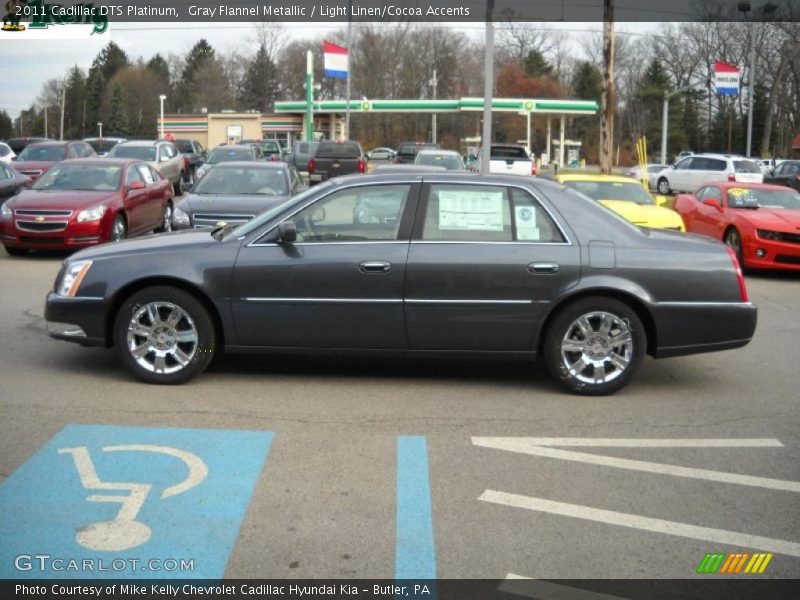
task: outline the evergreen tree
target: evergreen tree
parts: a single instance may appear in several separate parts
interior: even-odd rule
[[[176,86],[177,104],[180,110],[191,112],[198,108],[195,105],[198,88],[197,82],[195,81],[204,69],[209,69],[214,62],[215,58],[215,51],[205,39],[201,39],[192,48],[188,53],[180,80]]]
[[[82,70],[76,65],[69,72],[66,85],[65,112],[65,137],[69,139],[80,138],[87,136],[87,130],[91,131],[93,128],[90,123],[86,122],[87,108],[86,79]]]
[[[100,70],[91,71],[86,82],[86,103],[87,107],[86,114],[86,125],[87,131],[94,131],[97,121],[103,121],[105,116],[102,111],[102,102],[106,84],[105,79]]]
[[[576,99],[589,100],[599,100],[602,93],[602,75],[599,69],[588,61],[584,61],[578,64],[571,86],[573,95]]]
[[[263,44],[248,65],[242,86],[239,100],[242,107],[248,110],[257,110],[263,112],[270,112],[277,96],[278,84],[276,65],[267,52],[266,47]]]
[[[122,86],[119,82],[114,82],[112,89],[112,93],[109,113],[108,128],[109,134],[126,136],[129,129],[128,125],[127,110],[124,90]]]
[[[110,81],[120,68],[129,66],[130,62],[125,52],[116,44],[112,41],[107,44],[100,52],[94,60],[92,65],[91,70],[99,70],[101,71],[105,81]]]
[[[170,77],[169,67],[165,59],[159,54],[155,54],[148,62],[146,67],[155,73],[163,80],[166,85],[169,85]]]
[[[14,125],[8,113],[4,110],[0,110],[0,139],[8,139],[14,136]]]
[[[533,77],[552,77],[553,73],[553,68],[544,57],[542,53],[535,49],[530,51],[523,61],[523,69],[528,76]]]

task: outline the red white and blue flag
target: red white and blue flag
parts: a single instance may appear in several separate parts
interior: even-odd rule
[[[715,75],[715,86],[717,94],[728,95],[735,95],[739,94],[740,80],[740,68],[726,63],[722,61],[715,61],[714,71]]]
[[[329,77],[340,78],[347,78],[348,68],[348,52],[347,48],[333,44],[328,42],[324,42],[324,75]]]

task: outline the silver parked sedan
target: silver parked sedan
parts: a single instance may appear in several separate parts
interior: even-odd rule
[[[310,189],[239,226],[164,235],[81,251],[67,258],[45,306],[48,329],[52,336],[86,345],[115,346],[124,365],[139,379],[153,383],[182,383],[202,373],[216,352],[337,352],[531,358],[542,356],[552,376],[573,392],[592,395],[613,393],[630,382],[647,354],[657,358],[736,348],[747,344],[755,332],[757,309],[749,300],[735,255],[722,243],[676,232],[638,228],[589,198],[559,184],[528,177],[474,175],[467,172],[409,172],[336,178]]]

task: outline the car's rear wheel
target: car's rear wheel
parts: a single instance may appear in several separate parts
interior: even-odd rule
[[[174,195],[178,196],[182,194],[182,190],[181,183],[185,177],[185,172],[181,171],[180,175],[176,182],[173,185]]]
[[[6,252],[11,256],[17,257],[21,256],[25,256],[29,253],[27,249],[7,246],[6,246],[5,247]]]
[[[657,189],[658,193],[664,195],[669,194],[671,190],[669,182],[666,178],[663,177],[658,180],[657,185]]]
[[[547,332],[544,345],[545,362],[552,377],[573,392],[585,395],[602,395],[614,393],[628,384],[642,363],[646,350],[647,338],[641,321],[634,310],[623,302],[608,297],[589,297],[578,300],[567,306],[556,315]]]
[[[743,270],[745,268],[744,261],[743,245],[740,234],[735,228],[732,228],[726,233],[724,241],[735,253],[740,266]]]
[[[114,327],[114,342],[121,359],[127,368],[139,379],[148,383],[161,384],[181,384],[202,373],[209,366],[215,351],[215,328],[208,311],[198,299],[183,290],[166,286],[157,286],[144,289],[134,294],[124,302],[116,316]]]
[[[113,242],[118,242],[124,240],[127,236],[127,222],[123,214],[117,214],[113,222],[111,231],[110,240]]]
[[[173,208],[172,203],[168,201],[165,206],[163,215],[161,223],[156,230],[157,233],[172,232],[172,224]]]

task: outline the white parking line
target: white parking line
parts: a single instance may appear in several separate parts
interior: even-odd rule
[[[498,590],[504,592],[534,598],[538,600],[627,600],[621,597],[548,582],[509,573],[503,582],[499,585]]]
[[[669,440],[634,440],[630,439],[610,440],[571,438],[480,437],[472,437],[472,443],[477,446],[543,457],[591,464],[616,468],[724,483],[800,493],[800,482],[739,474],[660,463],[620,458],[545,447],[542,443],[547,440],[559,440],[546,442],[552,445],[591,445],[600,446],[604,444],[584,444],[584,442],[606,442],[604,446],[637,447],[673,447],[668,445]],[[727,440],[674,440],[680,443],[674,447],[768,447],[783,446],[778,440],[729,440],[730,444],[725,446],[721,443]],[[636,446],[630,442],[650,442],[649,446]],[[710,446],[705,446],[702,442],[714,442]]]
[[[478,499],[486,502],[519,508],[637,529],[739,547],[751,548],[798,557],[800,557],[800,544],[794,542],[699,526],[602,509],[491,490],[485,490]]]
[[[477,445],[483,445],[483,441],[521,442],[538,446],[602,447],[645,447],[677,448],[681,447],[690,448],[721,447],[784,447],[779,440],[772,438],[718,438],[698,439],[676,438],[562,438],[540,437],[473,437],[472,442]]]

